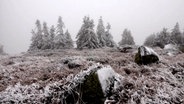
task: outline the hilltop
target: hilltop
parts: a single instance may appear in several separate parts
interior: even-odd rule
[[[0,103],[30,103],[34,101],[34,103],[45,103],[48,96],[49,91],[57,93],[58,91],[62,91],[63,89],[52,90],[48,88],[53,88],[65,85],[75,78],[75,76],[81,72],[88,70],[88,68],[99,63],[103,67],[110,66],[117,73],[123,77],[123,80],[120,81],[121,90],[119,92],[115,92],[119,95],[116,103],[125,104],[123,103],[131,104],[135,103],[139,104],[150,103],[174,103],[179,104],[184,103],[184,54],[182,53],[171,56],[165,54],[165,51],[160,48],[153,48],[159,55],[159,62],[146,65],[138,65],[134,62],[134,58],[137,51],[137,49],[133,49],[131,52],[123,53],[116,49],[112,48],[103,48],[101,49],[90,49],[79,50],[73,49],[55,50],[35,51],[23,53],[19,55],[13,56],[4,55],[6,56],[0,56]],[[57,102],[57,98],[52,97],[51,103]]]

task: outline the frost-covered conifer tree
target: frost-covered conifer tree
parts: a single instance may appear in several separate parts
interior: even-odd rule
[[[55,47],[56,49],[60,49],[64,48],[66,44],[65,45],[66,41],[66,38],[63,31],[64,25],[63,20],[62,22],[62,17],[60,16],[59,15],[58,22],[56,30],[56,36],[54,40],[55,42]]]
[[[42,32],[43,36],[43,44],[42,48],[43,50],[46,49],[51,49],[51,43],[52,45],[51,39],[51,35],[50,37],[49,31],[47,25],[47,24],[45,21],[43,24],[43,34]]]
[[[0,44],[0,54],[3,54],[4,53],[3,49],[3,45]]]
[[[106,27],[105,35],[106,39],[105,37],[106,45],[108,47],[116,47],[116,43],[114,42],[113,37],[110,32],[111,27],[112,26],[108,23]]]
[[[179,26],[179,22],[178,24],[177,22],[171,33],[171,42],[175,44],[179,44],[178,45],[182,43],[182,37]]]
[[[133,38],[131,34],[131,31],[127,29],[126,28],[123,32],[122,37],[122,39],[119,43],[120,47],[122,45],[135,45],[134,39]]]
[[[32,42],[29,48],[29,51],[33,50],[37,50],[42,48],[43,44],[43,40],[42,31],[41,24],[39,20],[37,20],[36,23],[36,29],[31,31],[33,32],[32,33],[33,35],[31,40]]]
[[[98,22],[97,29],[97,33],[96,31],[99,42],[99,45],[102,47],[106,46],[106,41],[105,28],[103,24],[103,21],[101,16]]]
[[[155,43],[156,35],[154,33],[150,35],[145,39],[144,45],[149,46],[151,47],[155,45]]]
[[[165,27],[164,29],[163,27],[163,30],[157,34],[156,38],[155,39],[155,45],[160,47],[163,48],[164,48],[165,45],[170,43],[170,34]]]
[[[98,48],[99,46],[98,40],[93,28],[94,28],[94,24],[93,20],[88,17],[85,16],[83,20],[83,24],[80,30],[79,29],[79,33],[78,33],[76,38],[77,38],[76,44],[77,42],[77,48],[80,49],[87,48],[91,48],[95,49],[93,48]]]
[[[56,48],[54,47],[55,45],[54,41],[55,35],[55,27],[52,25],[50,29],[50,39],[51,45],[51,49],[52,49]]]
[[[74,47],[73,42],[73,41],[69,32],[68,33],[68,29],[65,33],[66,39],[66,44],[65,48],[73,48]]]
[[[182,37],[182,45],[184,45],[184,32],[183,30]]]

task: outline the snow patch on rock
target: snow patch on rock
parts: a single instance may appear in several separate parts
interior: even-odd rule
[[[169,56],[173,56],[179,53],[179,51],[176,45],[170,44],[168,44],[164,46],[164,49]]]
[[[170,44],[168,44],[164,46],[164,49],[167,50],[177,50],[176,45]]]
[[[101,84],[102,89],[105,95],[106,95],[107,90],[109,90],[109,88],[112,84],[114,89],[118,88],[120,80],[124,78],[123,77],[114,71],[111,67],[112,66],[107,66],[105,67],[104,67],[97,71],[98,76],[99,78],[99,80]]]
[[[145,46],[141,46],[140,48],[140,52],[141,56],[152,55],[159,56],[154,50],[150,48]]]

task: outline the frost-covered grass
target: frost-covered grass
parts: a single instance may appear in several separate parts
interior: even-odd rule
[[[122,103],[133,104],[156,103],[160,104],[165,103],[184,103],[184,54],[178,54],[174,56],[170,56],[163,54],[164,50],[157,48],[153,49],[159,54],[160,61],[159,63],[155,63],[148,65],[142,65],[140,66],[134,63],[135,50],[134,52],[126,53],[122,53],[115,49],[109,49],[83,50],[82,51],[73,49],[67,50],[49,50],[43,51],[31,52],[16,56],[0,56],[0,101],[8,101],[24,103],[22,99],[32,102],[37,101],[36,103],[40,103],[44,102],[43,100],[47,98],[49,94],[56,94],[56,96],[53,96],[56,102],[58,98],[56,93],[56,89],[60,91],[65,91],[62,89],[58,89],[58,86],[64,85],[68,85],[68,82],[73,79],[77,75],[84,72],[91,66],[97,63],[101,63],[105,66],[110,65],[114,69],[113,71],[119,73],[117,74],[123,78],[119,79],[119,83],[112,95],[107,98],[106,102],[110,102],[116,100],[117,103],[122,104]],[[111,74],[112,71],[103,70],[98,73],[108,73],[100,77],[104,77],[108,74]],[[71,63],[77,64],[74,68],[70,69],[68,65]]]

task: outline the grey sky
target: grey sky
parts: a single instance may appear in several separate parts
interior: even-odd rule
[[[22,52],[27,50],[29,46],[31,37],[31,29],[35,28],[35,23],[36,19],[42,20],[40,22],[46,21],[50,27],[50,25],[56,25],[58,16],[62,16],[66,27],[69,30],[74,40],[82,24],[82,18],[87,15],[94,19],[96,26],[100,16],[102,16],[105,24],[105,26],[108,21],[110,23],[112,28],[111,31],[115,41],[117,42],[121,40],[121,35],[125,27],[126,28],[130,29],[135,40],[136,44],[142,44],[147,36],[154,32],[160,31],[164,27],[168,27],[166,28],[172,29],[177,22],[179,22],[182,32],[184,28],[184,0],[0,0],[0,41],[4,46],[6,52],[11,53],[17,53]]]

